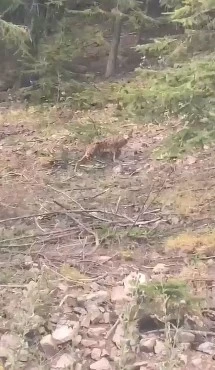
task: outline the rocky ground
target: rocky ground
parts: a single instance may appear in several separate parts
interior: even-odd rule
[[[94,370],[195,369],[215,369],[213,357],[215,353],[214,308],[214,252],[215,240],[214,223],[215,195],[214,191],[215,149],[206,146],[199,152],[191,152],[174,161],[168,161],[157,154],[167,138],[180,129],[180,122],[171,122],[161,126],[150,125],[146,127],[119,116],[114,106],[109,106],[102,111],[72,111],[55,107],[44,109],[13,109],[2,111],[0,117],[0,242],[1,260],[0,281],[1,287],[0,356],[2,369],[55,369]],[[125,148],[117,163],[105,158],[82,165],[74,172],[75,163],[82,156],[87,144],[95,138],[127,132],[133,126],[134,136]]]

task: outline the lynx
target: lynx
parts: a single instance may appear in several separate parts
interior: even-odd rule
[[[132,130],[127,134],[125,134],[121,136],[117,136],[104,139],[88,145],[86,149],[85,153],[81,159],[77,161],[75,168],[75,172],[76,171],[78,164],[83,163],[99,155],[101,155],[105,153],[110,153],[113,155],[113,159],[114,163],[116,159],[120,156],[122,147],[124,147],[132,136]]]

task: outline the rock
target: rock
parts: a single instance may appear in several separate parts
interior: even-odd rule
[[[127,276],[125,277],[123,281],[124,287],[124,291],[126,295],[131,294],[137,284],[145,284],[147,280],[145,274],[137,272],[132,272]]]
[[[88,312],[84,309],[86,308],[80,307],[74,307],[73,312],[74,312],[81,315],[86,315],[87,313]]]
[[[105,357],[103,358],[98,361],[97,361],[90,365],[90,369],[93,370],[111,370],[111,366],[108,360]]]
[[[109,356],[109,355],[108,351],[104,348],[105,349],[102,349],[101,353],[101,357]]]
[[[197,358],[193,358],[191,361],[191,362],[194,366],[198,368],[198,367],[202,369],[202,359],[199,357],[195,357]]]
[[[153,268],[152,272],[155,274],[163,274],[168,273],[168,268],[165,264],[159,263]]]
[[[76,346],[81,343],[82,337],[81,335],[74,336],[74,339],[72,341],[73,345]]]
[[[84,351],[83,355],[85,356],[83,357],[89,357],[91,355],[91,351],[93,351],[89,348],[86,348]]]
[[[134,364],[132,366],[132,370],[140,370],[142,368],[145,370],[147,365],[149,364],[145,361],[141,361],[139,362],[134,362]]]
[[[192,156],[188,156],[186,160],[186,162],[188,165],[192,165],[193,164],[197,161],[196,157]]]
[[[41,339],[40,344],[41,347],[47,358],[51,358],[52,357],[58,352],[58,347],[57,349],[56,343],[53,339],[51,334],[49,334],[47,335]]]
[[[177,342],[180,343],[193,343],[195,340],[195,335],[193,333],[184,331],[179,331],[177,335]]]
[[[108,324],[109,322],[110,324],[110,313],[109,312],[105,312],[103,315],[104,323]]]
[[[180,343],[178,346],[178,347],[180,350],[181,351],[186,351],[190,349],[191,347],[191,343]]]
[[[115,332],[113,336],[112,340],[116,345],[119,349],[121,346],[121,344],[124,337],[124,330],[122,325],[120,323],[116,328]]]
[[[77,324],[72,327],[74,328],[65,325],[58,328],[52,333],[52,337],[54,341],[58,344],[66,343],[67,342],[72,340],[77,334],[78,329],[79,327],[79,323],[75,323]]]
[[[88,301],[93,301],[94,303],[101,304],[105,302],[109,299],[109,293],[106,291],[99,291],[85,295],[79,296],[77,299],[79,303],[84,303],[82,304],[86,305]]]
[[[0,345],[0,359],[7,359],[11,357],[12,355],[13,357],[13,351],[8,348],[5,347]]]
[[[97,327],[93,328],[89,328],[88,333],[89,337],[98,337],[106,332],[106,328],[104,327]]]
[[[156,343],[156,339],[154,338],[151,338],[147,339],[141,339],[140,344],[140,350],[147,353],[154,352],[154,348]]]
[[[21,345],[21,341],[20,337],[15,334],[11,334],[7,333],[9,334],[4,334],[1,336],[0,345],[1,346],[8,348],[12,350],[17,350]]]
[[[100,348],[93,348],[91,352],[91,358],[96,361],[97,361],[101,358],[101,354],[102,352]]]
[[[99,323],[100,319],[101,321],[102,315],[102,314],[99,309],[98,306],[91,302],[90,302],[86,304],[86,309],[90,316],[90,319],[91,323],[95,324]]]
[[[114,361],[115,362],[117,362],[118,357],[119,359],[120,354],[120,350],[119,350],[114,346],[113,346],[110,351],[110,359]]]
[[[97,257],[97,261],[103,263],[103,264],[108,261],[109,261],[111,257],[110,256],[102,255],[104,256],[99,256]]]
[[[116,286],[112,288],[111,295],[111,301],[113,302],[128,301],[129,299],[129,298],[125,292],[125,290],[123,286]]]
[[[54,368],[59,369],[71,368],[72,369],[75,362],[75,360],[71,354],[65,353],[63,354],[62,354],[56,362],[55,361]]]
[[[91,314],[89,313],[83,317],[80,324],[81,327],[89,328],[90,324],[91,316]]]
[[[107,346],[106,345],[106,341],[104,340],[99,340],[98,345],[100,348]]]
[[[121,165],[120,165],[113,167],[113,173],[116,175],[118,175],[122,173],[123,169]]]
[[[210,355],[214,355],[215,351],[215,343],[209,342],[206,342],[202,343],[197,347],[197,351],[199,351]]]
[[[90,288],[94,291],[98,291],[100,289],[99,285],[95,282],[93,282],[92,284],[91,282]]]
[[[97,341],[92,339],[83,339],[82,338],[81,343],[84,347],[93,347],[97,345]]]
[[[180,353],[178,355],[179,360],[186,365],[187,365],[188,360],[188,356],[186,354]]]
[[[78,363],[75,365],[75,369],[73,370],[82,370],[83,368],[82,364]]]
[[[19,352],[19,357],[18,355],[19,361],[23,362],[27,362],[29,358],[29,354],[28,350],[24,349],[21,349]]]
[[[163,342],[159,340],[156,340],[155,347],[154,345],[154,350],[155,354],[161,354],[166,352],[166,348]]]

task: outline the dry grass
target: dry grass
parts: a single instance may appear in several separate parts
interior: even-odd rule
[[[215,249],[215,230],[209,231],[211,230],[208,230],[203,233],[199,234],[193,232],[187,233],[182,233],[180,234],[176,237],[172,237],[167,240],[165,246],[165,247],[168,252],[169,249],[174,250],[179,250],[183,252],[189,253],[204,254],[209,255],[214,253]]]

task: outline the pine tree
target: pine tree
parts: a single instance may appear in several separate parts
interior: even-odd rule
[[[214,122],[215,112],[214,104],[215,98],[215,70],[214,66],[215,56],[214,50],[215,44],[215,4],[214,0],[164,0],[163,5],[172,10],[164,15],[170,23],[174,23],[182,32],[171,37],[167,37],[158,39],[153,43],[143,46],[139,46],[138,50],[146,57],[152,60],[152,65],[150,69],[141,68],[140,72],[140,80],[144,81],[144,86],[138,86],[138,91],[135,90],[135,86],[131,86],[127,94],[123,90],[121,93],[122,104],[132,111],[138,112],[150,119],[154,118],[160,120],[168,114],[180,116],[183,119],[192,123],[203,123]]]

